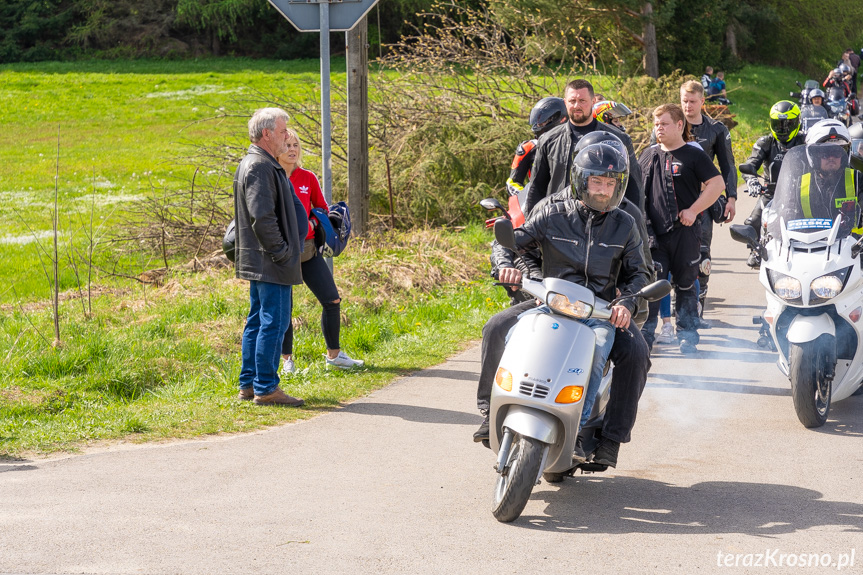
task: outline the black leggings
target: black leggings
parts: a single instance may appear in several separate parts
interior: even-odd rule
[[[332,275],[323,257],[316,254],[312,259],[301,264],[303,280],[322,305],[321,323],[323,335],[328,349],[340,349],[339,335],[340,331],[340,303],[333,303],[340,298]],[[282,355],[291,355],[293,351],[293,326],[291,321],[286,332],[282,347]]]

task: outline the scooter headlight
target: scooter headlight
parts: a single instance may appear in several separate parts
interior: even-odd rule
[[[810,303],[829,300],[839,295],[844,287],[845,281],[851,268],[847,268],[842,270],[821,276],[812,281],[810,285]]]
[[[774,293],[779,297],[789,302],[795,302],[802,303],[802,289],[800,281],[797,279],[773,270],[768,270],[768,275]]]
[[[557,293],[550,293],[547,302],[550,308],[557,312],[567,316],[579,319],[584,319],[589,317],[593,311],[593,307],[580,300],[572,302],[564,295]]]

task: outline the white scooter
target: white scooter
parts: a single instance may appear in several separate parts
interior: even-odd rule
[[[592,329],[576,319],[610,319],[612,305],[624,299],[642,297],[651,301],[659,300],[670,292],[672,286],[665,279],[655,282],[629,298],[619,298],[609,303],[595,297],[592,291],[580,285],[557,278],[548,278],[540,282],[524,278],[520,287],[545,304],[522,315],[510,333],[496,376],[491,395],[490,424],[490,447],[498,456],[495,468],[498,476],[494,492],[493,514],[501,522],[513,521],[521,514],[535,485],[544,477],[548,482],[557,482],[580,469],[587,472],[604,471],[606,466],[593,463],[591,457],[598,444],[603,415],[608,401],[611,372],[607,372],[601,384],[591,417],[582,433],[587,461],[574,462],[573,455],[595,350],[595,336]],[[495,237],[502,246],[514,249],[514,237],[511,221],[501,218],[495,223]]]
[[[767,306],[764,316],[779,354],[778,367],[790,380],[795,411],[802,424],[809,429],[826,423],[831,403],[847,398],[860,390],[863,374],[863,282],[860,253],[863,249],[863,240],[857,241],[850,235],[860,213],[854,197],[820,198],[806,145],[790,149],[784,160],[773,200],[765,209],[762,219],[764,229],[760,243],[754,230],[748,225],[731,225],[731,237],[758,251],[762,260],[759,279],[766,290]],[[843,177],[853,178],[854,174],[843,160]],[[742,174],[756,175],[750,166],[744,164],[739,167]]]

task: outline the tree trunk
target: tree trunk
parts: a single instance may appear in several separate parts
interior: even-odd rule
[[[659,74],[658,56],[657,47],[655,26],[653,22],[653,11],[652,2],[647,1],[642,5],[643,27],[644,49],[644,57],[643,62],[645,73],[652,78],[658,78]]]
[[[215,30],[211,30],[211,48],[213,56],[221,56],[220,41],[218,35]]]
[[[733,21],[727,25],[725,33],[725,42],[731,53],[735,58],[739,56],[737,48],[736,38],[736,34]]]

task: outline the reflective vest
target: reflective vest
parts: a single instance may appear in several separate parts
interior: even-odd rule
[[[801,183],[801,204],[803,212],[805,218],[809,219],[813,218],[812,211],[810,190],[811,188],[811,173],[807,173],[802,176]],[[846,197],[835,199],[835,208],[840,209],[844,203],[850,201],[857,202],[856,191],[854,180],[854,171],[847,168],[845,170],[845,193]],[[863,228],[855,228],[851,231],[856,234],[863,234]]]

